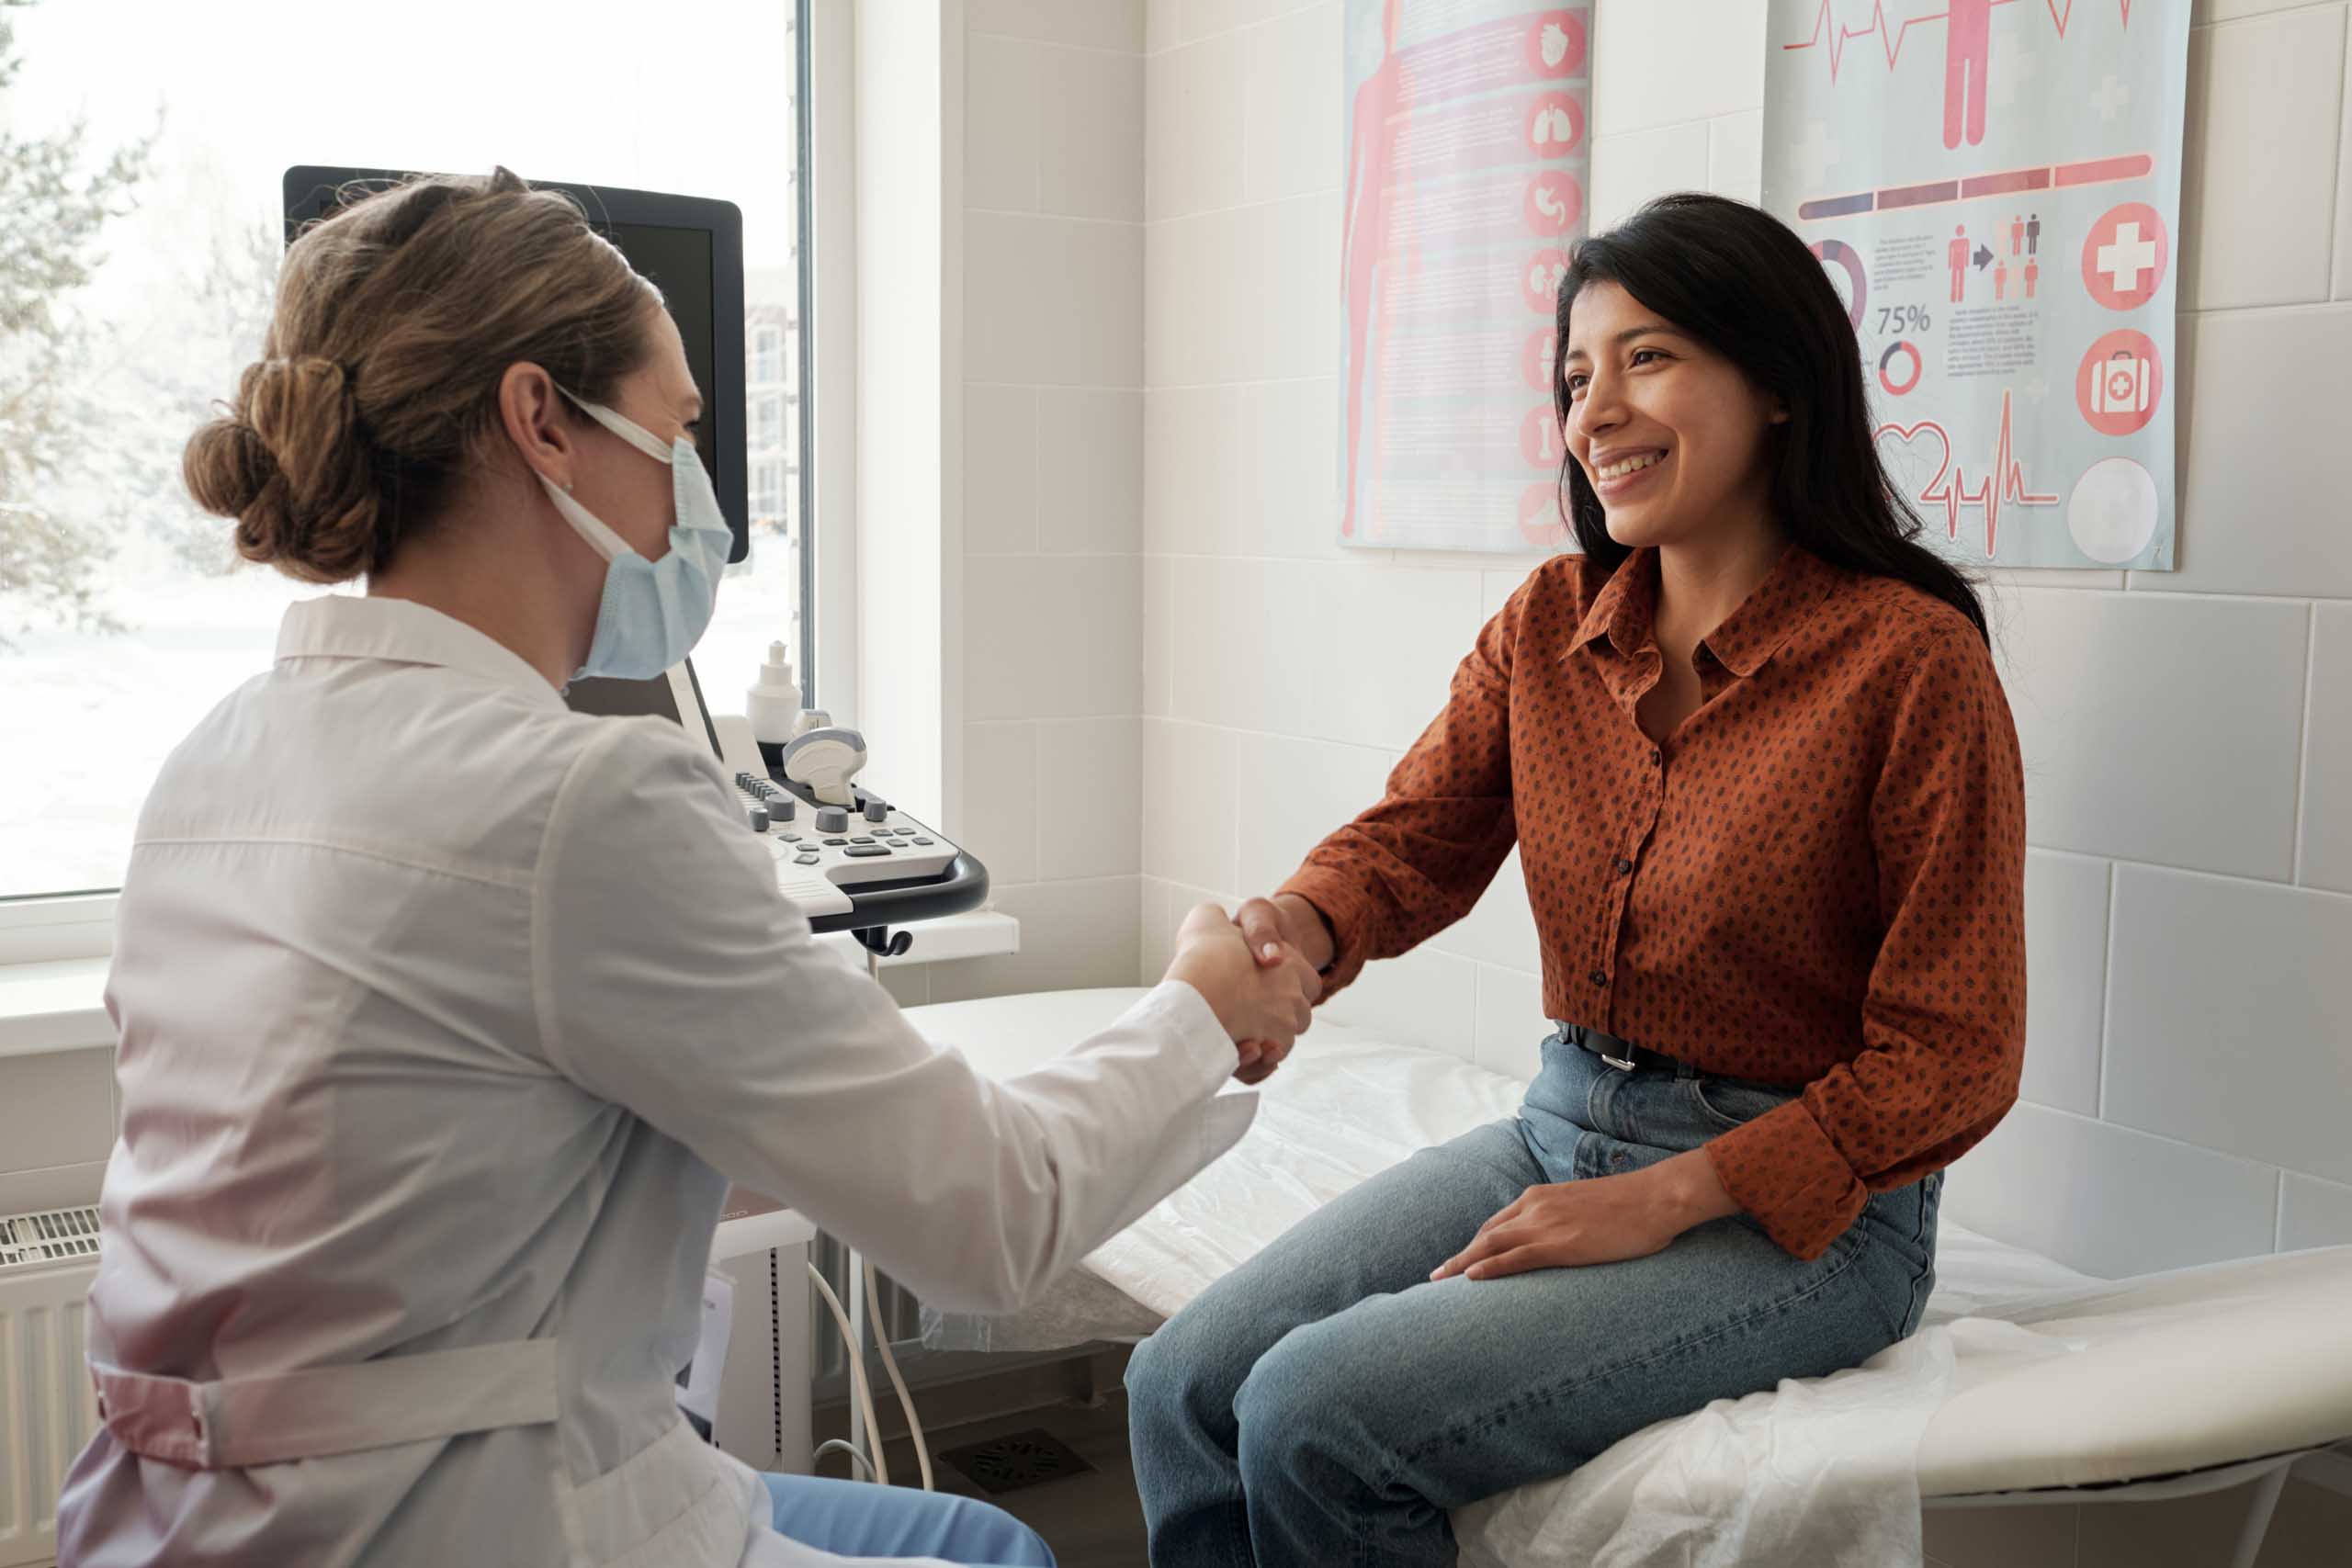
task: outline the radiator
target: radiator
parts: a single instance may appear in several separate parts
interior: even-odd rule
[[[0,1568],[49,1562],[55,1554],[57,1497],[66,1470],[96,1428],[95,1395],[85,1364],[85,1301],[96,1264],[99,1220],[94,1208],[0,1217]]]

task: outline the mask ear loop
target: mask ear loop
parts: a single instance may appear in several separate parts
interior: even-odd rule
[[[558,390],[598,423],[654,460],[667,464],[672,461],[672,444],[662,442],[659,437],[605,406],[588,401],[559,385]]]

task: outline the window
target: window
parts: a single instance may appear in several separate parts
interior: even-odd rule
[[[754,526],[782,519],[785,506],[784,480],[786,466],[776,460],[753,460],[750,471],[750,499],[751,519]]]
[[[751,330],[751,363],[748,368],[747,381],[752,389],[781,384],[785,378],[784,367],[784,332],[779,325],[755,321]]]
[[[801,107],[808,0],[681,0],[654,29],[628,0],[578,0],[553,33],[533,11],[453,0],[411,0],[394,28],[373,7],[311,6],[229,29],[205,6],[150,6],[127,28],[115,7],[39,0],[0,9],[0,57],[15,66],[0,100],[0,677],[11,766],[0,771],[0,900],[117,886],[139,807],[164,754],[230,689],[267,667],[283,607],[321,591],[235,561],[227,523],[197,512],[178,482],[180,446],[258,352],[282,247],[280,175],[301,163],[481,172],[502,163],[525,176],[725,197],[743,210],[748,352],[763,406],[751,557],[731,570],[695,663],[716,706],[733,706],[774,639],[807,666],[803,377],[808,191]]]

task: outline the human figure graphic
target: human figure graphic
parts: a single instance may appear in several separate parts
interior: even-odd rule
[[[1945,96],[1944,143],[1948,149],[1959,148],[1963,138],[1971,146],[1982,143],[1985,129],[1986,86],[1992,7],[2000,0],[1950,0],[1947,20],[1947,69]]]
[[[1997,262],[1994,270],[1996,300],[2004,300],[2010,270],[2006,257]]]
[[[2010,230],[2010,255],[2014,257],[2021,254],[2024,236],[2024,219],[2020,216],[2013,215]]]
[[[2030,255],[2025,265],[2023,276],[2025,298],[2030,299],[2035,298],[2039,273],[2038,259]]]
[[[2038,242],[2041,226],[2037,213],[2030,216],[2026,230],[2029,256],[2038,256]]]
[[[1349,321],[1348,392],[1346,435],[1347,466],[1341,534],[1351,538],[1356,513],[1359,458],[1363,447],[1363,400],[1367,379],[1375,267],[1389,249],[1391,210],[1387,188],[1394,132],[1389,121],[1400,105],[1401,73],[1396,48],[1401,0],[1387,0],[1383,14],[1383,61],[1358,91],[1353,104],[1352,136],[1343,189],[1344,201],[1341,284]]]
[[[1956,226],[1954,238],[1948,245],[1948,263],[1951,275],[1951,302],[1963,303],[1965,296],[1965,283],[1969,254],[1969,248],[1963,226]]]

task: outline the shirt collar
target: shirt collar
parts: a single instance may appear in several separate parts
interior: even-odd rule
[[[1789,546],[1763,581],[1702,642],[1728,671],[1744,679],[1762,667],[1828,593],[1836,570],[1800,546]],[[1656,550],[1645,547],[1633,552],[1616,570],[1590,604],[1571,644],[1571,654],[1604,636],[1620,657],[1630,657],[1651,639],[1658,581]]]
[[[1568,649],[1573,654],[1605,635],[1619,656],[1631,657],[1641,646],[1652,628],[1657,588],[1657,570],[1655,549],[1642,547],[1624,559],[1594,598]]]
[[[454,669],[513,689],[536,701],[560,706],[562,696],[532,665],[501,643],[456,618],[413,601],[332,593],[289,605],[282,621],[276,651],[277,660],[311,657],[378,660]]]
[[[1702,642],[1732,673],[1746,679],[1760,669],[1806,620],[1830,591],[1837,570],[1804,547],[1790,546],[1767,577]]]

